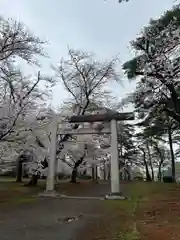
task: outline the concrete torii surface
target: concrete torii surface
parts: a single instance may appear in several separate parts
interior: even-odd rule
[[[70,117],[69,120],[70,123],[75,123],[80,122],[78,123],[87,122],[107,122],[112,120],[121,121],[134,120],[134,113],[132,112],[128,112],[124,113],[110,113],[100,114],[90,115],[92,114],[86,115],[75,115]]]
[[[78,115],[72,116],[68,119],[70,124],[71,123],[80,123],[87,122],[91,123],[96,122],[110,122],[111,124],[111,130],[110,128],[111,136],[111,194],[106,198],[120,198],[121,195],[119,179],[119,154],[118,150],[117,131],[117,121],[121,121],[134,120],[135,118],[134,113],[132,112],[128,112],[126,113],[111,113],[90,115]],[[53,180],[55,173],[55,158],[56,158],[55,154],[56,150],[57,122],[57,118],[54,118],[54,121],[52,121],[51,128],[51,137],[50,156],[49,173],[47,179],[47,183],[46,192],[52,193],[54,189],[54,178]],[[101,132],[100,131],[98,132],[97,130],[97,134]]]

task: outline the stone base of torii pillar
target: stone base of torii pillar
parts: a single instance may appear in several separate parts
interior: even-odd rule
[[[59,198],[62,196],[60,194],[55,191],[44,191],[43,193],[39,193],[38,195],[39,197],[50,198]]]
[[[126,197],[121,193],[117,192],[118,193],[111,193],[105,196],[105,200],[125,200],[128,198]]]

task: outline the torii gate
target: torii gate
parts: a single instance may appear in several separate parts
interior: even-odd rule
[[[120,121],[134,120],[135,118],[133,112],[128,112],[126,113],[108,113],[104,114],[86,115],[71,116],[69,119],[69,123],[82,123],[87,122],[91,123],[96,122],[110,122],[111,126],[110,129],[95,130],[91,129],[75,129],[77,130],[69,129],[61,129],[58,133],[58,124],[57,117],[54,118],[51,124],[51,134],[50,155],[50,159],[49,163],[47,180],[46,189],[46,193],[49,193],[51,196],[54,192],[54,184],[56,160],[56,151],[57,135],[73,134],[75,135],[84,134],[82,135],[89,134],[111,134],[111,195],[115,196],[119,196],[121,192],[120,193],[119,172],[119,154],[118,150],[117,131],[117,122]]]

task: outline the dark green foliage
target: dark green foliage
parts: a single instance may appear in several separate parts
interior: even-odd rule
[[[142,176],[137,176],[133,179],[139,181],[143,181],[144,180]]]
[[[16,177],[16,169],[11,169],[13,170],[9,170],[5,172],[1,173],[0,172],[0,176],[5,177]]]
[[[133,59],[125,63],[124,62],[123,69],[124,69],[126,74],[127,74],[128,79],[132,79],[132,78],[136,77],[136,70],[138,66],[138,58],[133,58]]]
[[[68,179],[71,177],[63,173],[58,173],[57,177],[58,177],[59,180],[63,180]]]
[[[85,180],[93,179],[92,178],[92,176],[88,175],[81,175],[77,177],[80,179]]]
[[[180,124],[180,109],[179,105],[180,93],[180,84],[177,80],[180,76],[180,57],[177,50],[180,43],[180,32],[179,28],[180,22],[180,5],[177,5],[171,10],[164,13],[162,17],[156,20],[151,20],[148,26],[144,28],[139,37],[135,40],[131,42],[132,47],[134,48],[138,56],[127,62],[123,66],[125,73],[130,80],[139,76],[138,80],[136,90],[131,96],[130,100],[134,105],[136,109],[140,114],[142,118],[142,112],[149,113],[151,120],[154,116],[157,108],[159,109],[157,114],[163,115],[165,111],[167,115],[175,119]],[[173,59],[169,57],[173,55]]]
[[[151,19],[150,22],[150,26],[154,26],[157,28],[155,29],[154,28],[155,33],[159,34],[157,33],[159,32],[155,30],[158,29],[157,30],[161,31],[166,30],[166,29],[171,21],[173,21],[174,27],[179,27],[180,25],[180,11],[179,6],[180,6],[179,4],[175,6],[170,10],[167,11],[161,16],[162,17],[156,20]]]
[[[171,176],[164,176],[163,178],[163,182],[166,183],[172,183],[173,181],[173,177]]]

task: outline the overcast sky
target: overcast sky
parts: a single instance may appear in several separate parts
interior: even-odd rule
[[[131,51],[128,47],[130,41],[134,39],[143,26],[147,25],[150,18],[157,18],[166,10],[171,9],[174,0],[132,0],[128,3],[118,4],[118,0],[47,0],[0,0],[0,12],[3,17],[12,17],[23,22],[38,36],[49,41],[50,43],[46,50],[52,59],[42,60],[43,71],[47,72],[51,63],[56,64],[61,57],[67,57],[67,46],[74,47],[72,48],[93,52],[101,59],[110,58],[117,54],[119,54],[122,63],[133,56]],[[133,90],[135,83],[129,83],[127,80],[124,88],[119,86],[113,85],[111,87],[115,95],[121,98],[127,93]],[[57,86],[53,92],[53,104],[59,106],[66,95],[61,86]]]

